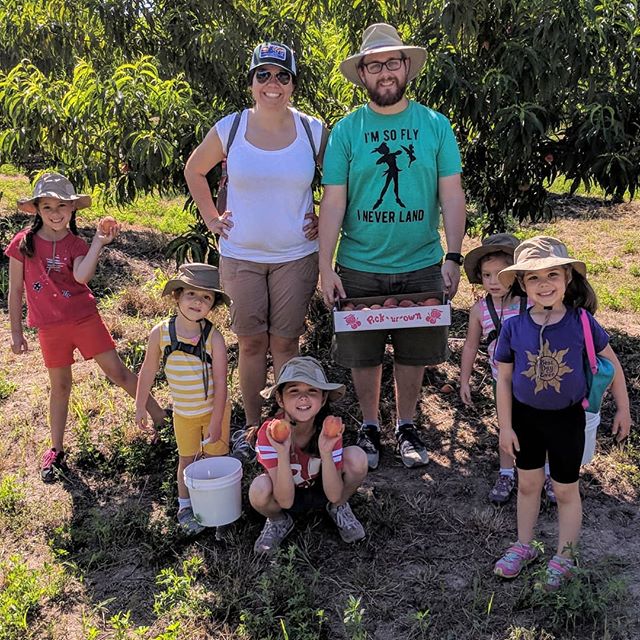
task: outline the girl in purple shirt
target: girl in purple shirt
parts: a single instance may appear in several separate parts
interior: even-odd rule
[[[581,527],[582,511],[578,480],[585,439],[585,412],[581,402],[588,393],[583,364],[585,346],[580,317],[580,307],[587,311],[596,352],[614,362],[615,375],[611,388],[617,407],[612,429],[619,442],[628,435],[632,423],[624,375],[619,362],[608,341],[608,336],[592,316],[597,306],[596,295],[586,279],[586,264],[570,257],[564,244],[551,237],[540,236],[525,241],[516,248],[513,265],[501,271],[498,278],[506,286],[513,285],[515,279],[533,304],[526,314],[511,317],[504,323],[495,354],[498,363],[497,404],[501,449],[514,458],[518,469],[518,492],[517,515],[518,539],[495,565],[495,573],[505,578],[515,578],[525,566],[537,558],[539,551],[531,542],[539,511],[541,491],[545,480],[544,466],[547,455],[558,506],[559,530],[557,552],[549,562],[542,588],[555,589],[570,576],[575,563],[573,555]]]

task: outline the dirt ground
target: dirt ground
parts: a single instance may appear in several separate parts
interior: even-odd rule
[[[451,358],[446,364],[426,369],[418,420],[432,457],[426,468],[404,469],[392,446],[393,399],[390,356],[384,364],[381,422],[384,432],[380,469],[371,473],[351,504],[367,530],[367,539],[352,548],[343,544],[323,514],[301,517],[289,539],[298,548],[269,566],[252,558],[251,548],[263,522],[246,501],[246,488],[258,467],[245,467],[243,516],[218,539],[212,529],[193,541],[181,537],[174,526],[173,456],[170,442],[154,446],[140,438],[132,426],[133,403],[101,378],[93,362],[74,366],[77,393],[67,429],[72,471],[65,482],[44,486],[38,478],[38,461],[47,444],[46,403],[48,381],[34,334],[29,334],[30,353],[18,358],[5,349],[0,353],[0,373],[18,388],[0,403],[0,469],[2,476],[15,475],[26,492],[20,514],[0,518],[1,563],[18,553],[32,569],[61,562],[68,576],[60,593],[30,610],[30,638],[89,638],[88,626],[95,625],[99,638],[117,638],[110,617],[131,610],[130,625],[149,625],[148,638],[164,630],[172,613],[154,611],[154,597],[161,591],[155,576],[195,555],[204,561],[197,585],[208,615],[184,614],[177,638],[284,638],[278,620],[285,620],[290,638],[346,638],[388,640],[400,638],[537,640],[602,638],[628,640],[640,637],[640,476],[637,432],[624,448],[615,444],[608,430],[613,413],[612,400],[606,400],[595,460],[583,469],[584,528],[580,546],[582,572],[570,589],[558,595],[540,596],[532,588],[535,568],[510,584],[492,576],[493,563],[515,536],[515,499],[501,509],[486,500],[497,469],[497,439],[488,363],[481,353],[474,374],[475,406],[465,407],[457,395],[457,378],[472,290],[465,284],[455,302],[450,338]],[[165,238],[147,230],[130,228],[102,260],[93,288],[101,296],[121,292],[102,312],[118,340],[119,351],[138,366],[141,347],[155,315],[162,315],[163,308],[145,288],[157,269],[172,269],[160,251]],[[549,229],[572,245],[595,251],[603,260],[616,254],[622,230],[635,231],[640,211],[638,203],[608,206],[587,199],[565,198],[554,203],[559,216],[550,225],[528,228],[526,233]],[[318,298],[312,304],[301,352],[321,358],[332,379],[346,383],[348,395],[333,407],[348,425],[346,444],[353,442],[360,414],[347,371],[335,366],[328,357],[332,321]],[[640,405],[640,328],[638,312],[603,309],[598,313],[627,374],[634,424],[637,428]],[[545,503],[539,519],[540,538],[547,556],[553,552],[557,528],[556,509]],[[227,329],[235,423],[243,420],[237,385],[237,345]],[[10,338],[5,300],[0,307],[0,341],[8,347]],[[613,224],[617,234],[592,240],[590,230],[596,224]],[[297,620],[295,610],[311,618],[318,608],[325,611],[325,623]],[[601,277],[611,284],[617,277],[614,271]],[[360,598],[359,606],[349,608],[349,597]],[[454,385],[454,393],[443,392],[445,382]],[[166,388],[160,386],[160,399],[167,400]],[[465,252],[479,241],[466,240]]]

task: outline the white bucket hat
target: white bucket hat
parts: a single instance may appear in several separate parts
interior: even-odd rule
[[[524,241],[514,250],[514,264],[500,271],[497,278],[506,288],[512,285],[519,272],[542,270],[558,266],[570,266],[586,278],[587,273],[586,264],[582,261],[570,257],[566,245],[556,238],[545,236],[537,236]]]
[[[60,173],[44,173],[36,183],[34,188],[33,195],[29,198],[22,198],[18,200],[17,205],[19,210],[33,214],[37,213],[37,208],[35,202],[37,198],[48,197],[55,198],[61,200],[74,202],[75,209],[88,208],[91,204],[91,196],[84,194],[76,194],[75,189],[70,181]]]
[[[322,390],[328,392],[328,397],[331,402],[342,397],[346,390],[344,385],[339,383],[332,383],[327,380],[326,375],[322,366],[315,358],[308,356],[298,356],[292,358],[285,363],[282,368],[275,384],[264,389],[260,394],[266,399],[273,398],[279,386],[289,382],[301,382]]]
[[[408,46],[403,43],[396,29],[391,25],[384,23],[377,23],[370,26],[364,31],[360,51],[344,60],[340,65],[340,70],[345,77],[353,83],[360,86],[364,86],[358,72],[359,64],[364,56],[376,53],[384,53],[392,51],[402,52],[406,58],[410,60],[410,65],[407,82],[413,80],[419,73],[424,65],[426,58],[426,49],[422,47]]]

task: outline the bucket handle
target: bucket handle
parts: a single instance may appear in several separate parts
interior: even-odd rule
[[[204,448],[205,445],[209,444],[210,440],[209,436],[205,439],[200,441],[200,450],[196,452],[196,453],[193,458],[193,462],[195,462],[200,459],[204,459],[205,455]]]

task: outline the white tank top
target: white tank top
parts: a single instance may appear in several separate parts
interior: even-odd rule
[[[308,118],[315,144],[319,151],[322,134],[322,124],[318,119],[309,117],[290,108],[294,116],[297,136],[295,140],[285,148],[273,151],[260,149],[248,142],[245,137],[249,110],[244,110],[227,159],[228,184],[227,207],[232,213],[233,228],[228,233],[228,239],[220,238],[220,254],[226,257],[262,263],[278,263],[296,260],[318,251],[318,242],[306,240],[303,230],[305,214],[313,210],[312,192],[310,187],[315,171],[313,152],[306,132],[301,122],[300,117]],[[219,120],[214,127],[225,150],[235,113]]]

